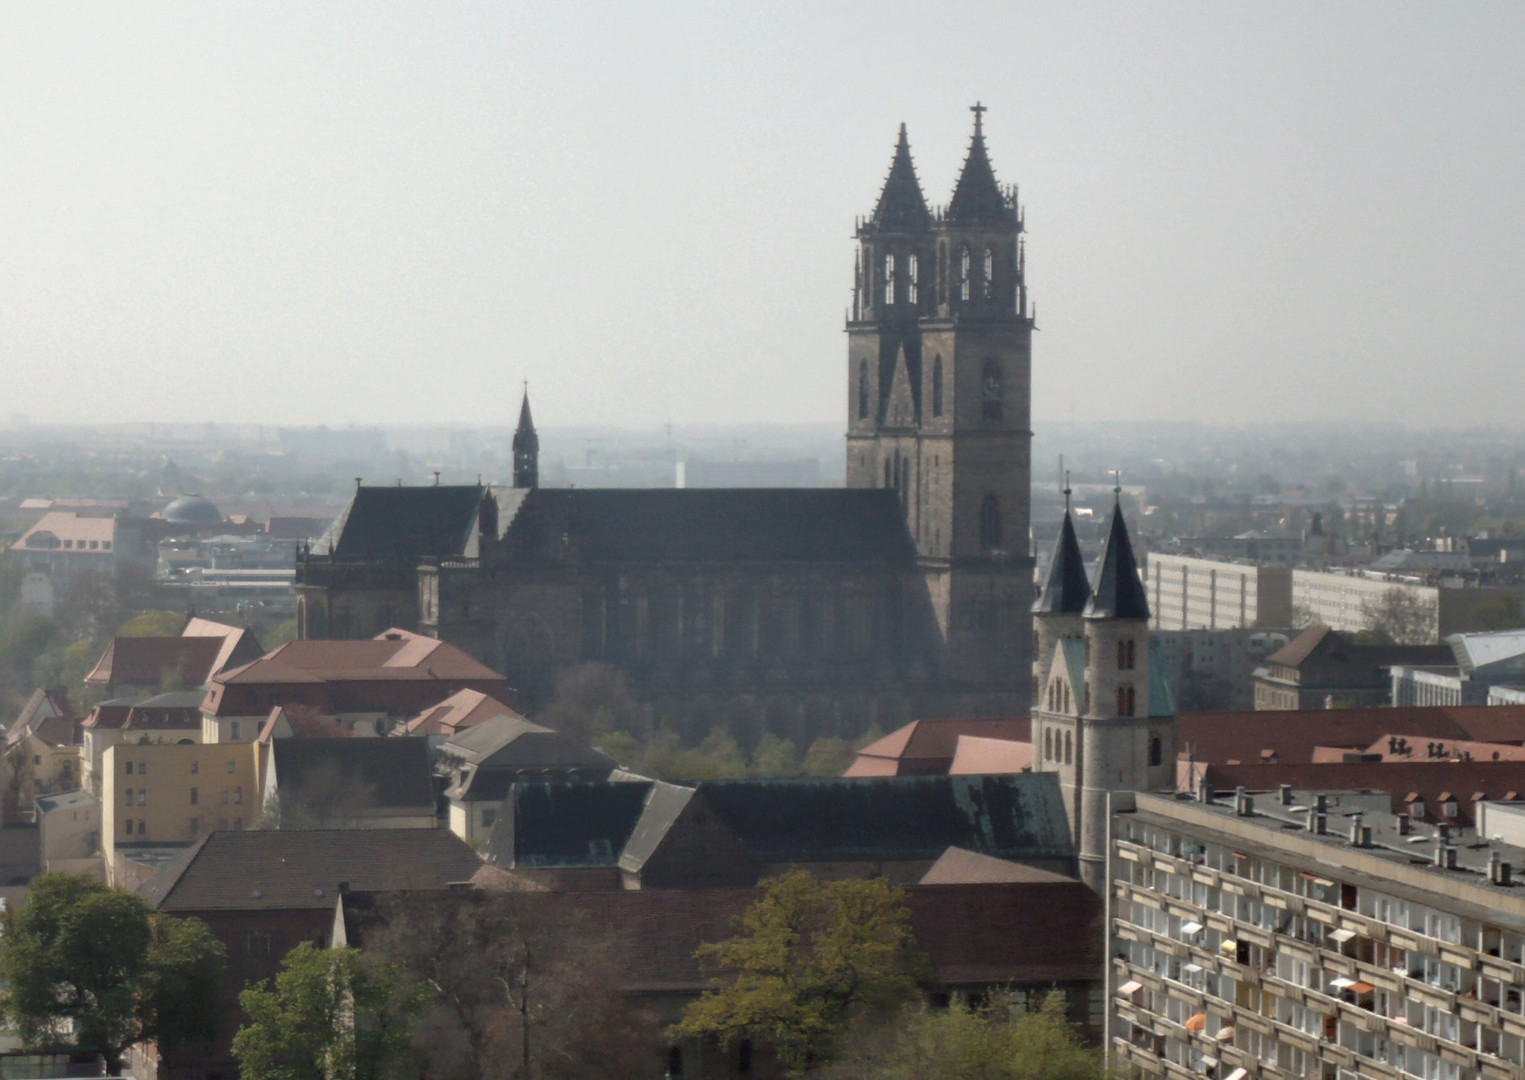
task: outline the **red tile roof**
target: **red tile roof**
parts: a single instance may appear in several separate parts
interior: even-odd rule
[[[1525,743],[1525,706],[1417,707],[1182,713],[1177,720],[1180,755],[1199,762],[1259,761],[1267,750],[1281,763],[1311,763],[1316,747],[1346,747],[1359,751],[1390,734],[1415,739],[1454,739],[1517,744]]]
[[[1075,880],[1053,872],[957,847],[949,847],[920,879],[920,885],[955,885],[1033,882],[1069,882]]]
[[[229,684],[317,682],[351,680],[414,680],[422,678],[504,681],[504,677],[469,656],[463,650],[440,640],[394,628],[368,640],[296,640],[283,645],[259,659],[218,676],[216,682]]]
[[[948,770],[950,775],[1015,773],[1029,771],[1033,761],[1033,745],[1029,742],[964,735],[959,737],[955,754]]]
[[[450,736],[494,717],[503,716],[524,720],[523,715],[502,701],[476,690],[466,689],[453,694],[438,705],[423,711],[402,728],[394,730],[395,735],[425,735],[436,734]]]
[[[1030,737],[1030,721],[1028,717],[985,719],[935,719],[914,721],[862,748],[856,760],[843,776],[900,775],[946,773],[954,758],[960,735],[1026,742]],[[885,772],[883,762],[893,763],[895,772]]]

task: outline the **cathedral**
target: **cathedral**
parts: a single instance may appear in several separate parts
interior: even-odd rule
[[[746,746],[766,731],[803,741],[938,715],[1026,715],[1033,689],[1033,562],[1029,544],[1031,312],[1025,277],[1023,218],[1015,189],[997,183],[976,105],[969,149],[946,206],[926,202],[903,125],[876,207],[860,221],[848,324],[845,489],[551,489],[538,486],[538,443],[526,393],[515,437],[513,486],[359,487],[346,511],[297,563],[299,633],[304,637],[368,637],[395,625],[447,639],[509,676],[525,709],[545,703],[559,672],[585,661],[605,661],[624,671],[658,723],[697,735],[723,724]]]

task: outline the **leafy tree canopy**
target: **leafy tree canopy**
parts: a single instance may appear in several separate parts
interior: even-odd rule
[[[117,637],[165,637],[178,636],[186,622],[186,617],[183,613],[156,610],[142,612],[129,619],[118,628]]]
[[[152,1039],[170,1047],[207,1038],[214,1028],[213,1001],[225,967],[225,950],[200,921],[160,915],[135,893],[110,888],[88,876],[48,872],[34,880],[23,903],[0,916],[0,976],[7,986],[0,996],[0,1006],[29,1046],[64,1046],[75,1052],[102,1054],[110,1072],[119,1072],[124,1054],[132,1045]]]
[[[768,1043],[791,1070],[802,1073],[829,1059],[851,1023],[865,1016],[880,1014],[915,998],[925,963],[915,944],[903,891],[878,878],[822,882],[806,871],[796,870],[768,882],[763,898],[739,918],[735,938],[701,947],[697,956],[723,970],[706,993],[688,1006],[673,1035],[705,1037],[727,1042],[748,1038]]]
[[[978,1010],[956,1000],[946,1011],[911,1006],[889,1025],[859,1031],[849,1050],[823,1073],[828,1080],[917,1080],[934,1075],[942,1080],[1105,1080],[1110,1075],[1100,1052],[1086,1048],[1066,1018],[1063,993],[1049,992],[1037,1009],[1012,1008],[1006,1000]]]
[[[265,983],[244,990],[239,1001],[250,1020],[234,1036],[233,1053],[239,1061],[242,1080],[375,1080],[413,1075],[411,1017],[422,996],[406,989],[396,967],[383,959],[348,948],[320,949],[305,941],[287,954],[273,985]]]

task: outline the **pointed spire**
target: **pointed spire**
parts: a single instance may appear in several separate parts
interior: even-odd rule
[[[977,102],[971,109],[975,114],[975,124],[968,154],[947,209],[947,217],[949,221],[973,223],[1006,222],[1012,219],[1015,213],[998,185],[985,143],[982,126],[982,114],[987,108]]]
[[[1066,502],[1060,533],[1042,592],[1032,611],[1038,614],[1083,614],[1092,596],[1070,511],[1071,490],[1066,476],[1065,498]]]
[[[929,228],[931,218],[911,157],[906,127],[902,122],[899,132],[899,137],[891,167],[872,217],[873,224],[880,229],[891,231],[913,231]]]
[[[1087,618],[1148,619],[1149,614],[1146,591],[1138,573],[1138,566],[1120,504],[1120,478],[1114,490],[1114,506],[1094,592],[1083,613]]]
[[[538,437],[533,424],[528,396],[526,380],[518,425],[511,444],[514,466],[514,488],[533,488],[538,486]]]

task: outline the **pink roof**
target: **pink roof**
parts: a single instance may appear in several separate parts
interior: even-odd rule
[[[83,544],[87,551],[92,550],[102,553],[109,551],[111,542],[115,539],[116,521],[114,517],[84,516],[68,511],[51,511],[45,515],[13,544],[12,550],[22,551],[42,549],[28,544],[28,538],[40,533],[50,533],[61,541],[68,540],[72,542],[71,550],[78,550]],[[97,549],[89,549],[88,542],[97,542]],[[103,541],[109,547],[103,548],[99,546]]]
[[[395,733],[401,735],[440,734],[450,736],[493,717],[504,716],[516,719],[525,719],[518,711],[481,691],[466,689],[452,695],[439,704],[422,712]]]
[[[1033,745],[1029,742],[965,735],[959,737],[953,761],[948,770],[949,775],[1007,774],[1030,771],[1033,759]]]
[[[919,885],[954,885],[1032,882],[1070,882],[1076,880],[1053,872],[957,847],[949,847],[928,870],[919,881]]]
[[[917,720],[905,725],[860,750],[858,761],[843,775],[894,775],[946,773],[954,758],[960,736],[976,736],[994,740],[1025,741],[1029,739],[1030,721],[1028,717],[980,719],[958,718]],[[888,762],[894,771],[860,771],[856,770],[883,768],[878,762]]]
[[[296,640],[283,645],[259,659],[217,676],[214,681],[226,684],[311,683],[344,680],[416,679],[421,678],[503,680],[502,676],[454,646],[440,640],[394,628],[369,640]]]

